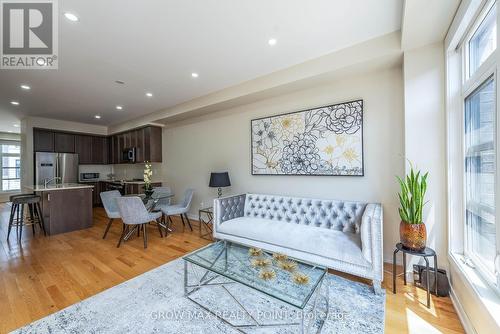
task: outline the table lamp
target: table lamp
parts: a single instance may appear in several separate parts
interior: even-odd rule
[[[223,187],[227,187],[231,185],[230,180],[228,173],[229,172],[212,172],[210,176],[210,178],[209,187],[218,188],[218,195],[219,199],[222,195],[222,191],[221,188]]]

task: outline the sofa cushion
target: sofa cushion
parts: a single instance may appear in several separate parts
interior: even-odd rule
[[[338,260],[363,266],[370,266],[370,264],[363,256],[361,248],[361,242],[359,234],[348,233],[317,227],[298,224],[293,224],[261,218],[241,217],[226,221],[217,226],[217,232],[271,244],[312,254],[324,257]]]
[[[353,202],[290,197],[270,195],[252,194],[247,194],[244,209],[244,217],[269,219],[286,223],[299,224],[325,228],[338,231],[354,233],[359,233],[360,230],[361,220],[366,204],[362,202]]]

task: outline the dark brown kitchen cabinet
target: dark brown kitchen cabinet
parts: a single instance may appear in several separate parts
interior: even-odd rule
[[[54,137],[54,146],[55,152],[66,153],[75,153],[75,136],[74,134],[59,132],[55,132]]]
[[[149,126],[141,129],[136,130],[137,147],[140,152],[137,157],[136,161],[142,163],[147,161],[152,162],[162,162],[162,129],[158,127]]]
[[[153,162],[162,162],[162,128],[154,126],[146,126],[144,127],[109,136],[75,133],[35,128],[33,130],[34,152],[41,152],[78,153],[80,164],[110,164],[129,163],[122,160],[122,154],[125,149],[136,148],[136,163]]]
[[[135,148],[136,150],[136,163],[143,163],[147,161],[152,162],[162,162],[162,130],[160,127],[150,126],[141,128],[114,135],[110,139],[111,143],[110,160],[113,163],[126,163],[122,159],[122,153],[124,149]]]
[[[34,128],[33,131],[34,151],[37,152],[54,152],[54,132],[49,130],[39,129]]]
[[[108,138],[104,137],[94,136],[92,138],[92,159],[91,159],[93,164],[108,164],[109,162],[109,149]]]
[[[119,164],[120,162],[121,156],[119,144],[119,140],[117,136],[113,136],[111,137],[112,143],[112,147],[111,160],[113,164]]]
[[[108,164],[109,162],[109,149],[108,138],[100,136],[82,135],[77,135],[75,142],[75,153],[79,154],[79,163],[82,164],[93,164],[91,165]]]
[[[94,207],[99,206],[102,204],[100,197],[100,193],[101,191],[100,186],[100,182],[88,182],[85,184],[91,185],[93,186],[92,191],[93,191],[92,196],[92,204]]]
[[[144,162],[145,161],[144,148],[144,129],[138,129],[133,132],[135,132],[136,148],[136,161],[140,162]]]
[[[143,194],[145,191],[144,187],[144,183],[139,184],[137,183],[126,183],[125,186],[125,195],[138,194]],[[153,188],[162,186],[162,184],[161,182],[157,182],[155,183],[151,183],[151,185]]]
[[[92,156],[92,138],[94,137],[87,135],[78,135],[76,136],[75,145],[75,151],[79,156],[79,163],[82,164],[91,164],[93,163]]]
[[[162,162],[162,128],[156,127],[145,127],[144,130],[144,139],[145,153],[144,160],[152,162]]]

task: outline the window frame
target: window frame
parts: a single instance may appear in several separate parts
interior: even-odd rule
[[[0,145],[13,145],[13,144],[18,146],[20,151],[19,153],[4,153],[0,151],[0,193],[20,192],[21,188],[21,179],[22,161],[19,165],[19,178],[9,178],[3,179],[3,157],[17,157],[21,161],[21,142],[14,140],[0,140]],[[19,180],[20,185],[19,189],[15,189],[5,190],[3,188],[3,180]],[[4,168],[17,169],[18,167],[6,167]]]
[[[465,165],[466,157],[465,126],[465,121],[466,99],[471,95],[491,78],[493,78],[495,95],[495,104],[494,139],[493,146],[495,157],[495,165],[494,186],[495,192],[494,209],[496,240],[495,251],[497,258],[500,253],[500,226],[499,211],[500,207],[499,174],[500,159],[498,149],[498,145],[500,141],[499,126],[500,114],[499,109],[499,89],[497,68],[499,48],[498,39],[499,4],[497,0],[492,0],[487,2],[479,12],[469,29],[464,38],[459,45],[461,58],[461,74],[462,80],[460,89],[461,109],[460,117],[461,129],[460,133],[461,141],[462,183],[461,195],[462,207],[460,218],[463,231],[463,252],[467,262],[470,260],[472,264],[477,270],[479,274],[497,293],[500,293],[500,275],[495,267],[493,274],[474,253],[470,251],[469,236],[466,220],[467,205],[466,194],[467,185]],[[470,75],[469,68],[470,64],[469,53],[470,40],[495,4],[497,5],[496,9],[497,31],[497,47],[478,68]]]

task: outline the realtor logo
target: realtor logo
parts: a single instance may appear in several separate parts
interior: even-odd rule
[[[57,46],[57,5],[56,0],[0,0],[0,5],[1,31],[0,35],[1,41],[1,69],[55,69],[58,67]]]

